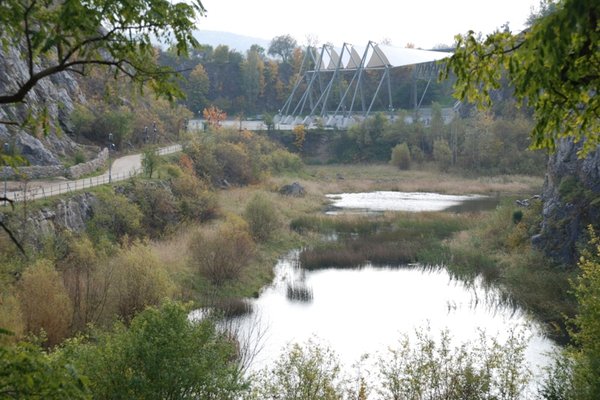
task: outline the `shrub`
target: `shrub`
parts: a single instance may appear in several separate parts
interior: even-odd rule
[[[176,225],[179,220],[177,202],[169,187],[163,182],[141,182],[133,182],[131,195],[135,203],[139,208],[142,214],[142,223],[145,233],[152,237],[158,237],[167,233],[170,228]]]
[[[223,172],[223,178],[232,183],[244,185],[258,181],[259,179],[258,175],[259,171],[255,171],[252,167],[251,160],[244,146],[240,144],[235,144],[227,142],[223,142],[218,144],[215,149],[215,153],[218,163],[222,166]]]
[[[512,331],[506,343],[502,344],[494,339],[487,339],[483,332],[476,343],[466,343],[453,349],[448,332],[442,332],[438,342],[432,339],[430,331],[417,331],[416,344],[412,344],[406,335],[401,339],[397,348],[390,348],[387,355],[381,355],[378,360],[378,370],[381,386],[378,391],[382,399],[410,399],[417,398],[440,399],[445,398],[468,399],[517,399],[522,397],[532,373],[525,367],[524,361],[525,339]]]
[[[395,166],[402,170],[406,170],[410,168],[411,158],[410,153],[408,147],[406,143],[396,145],[392,150],[392,153],[390,163]]]
[[[92,218],[88,224],[88,230],[93,238],[97,241],[100,237],[105,236],[114,241],[126,235],[132,237],[136,237],[140,232],[141,222],[143,215],[138,206],[130,201],[127,197],[116,193],[112,189],[107,193],[102,191],[98,196],[99,201]]]
[[[283,353],[272,368],[263,370],[254,384],[253,392],[254,398],[291,400],[295,399],[314,400],[330,400],[343,398],[344,390],[340,372],[340,364],[336,355],[331,349],[322,346],[310,339],[307,344],[303,346],[296,344],[290,345]]]
[[[182,218],[193,220],[206,220],[214,217],[218,212],[218,206],[216,194],[211,191],[208,184],[192,175],[184,174],[176,178],[171,180],[171,186],[173,193],[177,198],[178,202],[178,209]]]
[[[277,149],[269,154],[267,157],[266,162],[271,170],[276,173],[289,172],[299,172],[302,168],[303,164],[301,158],[297,154],[293,154],[283,149]]]
[[[43,331],[47,336],[47,344],[51,346],[61,342],[68,334],[73,312],[72,305],[66,290],[58,273],[54,268],[50,261],[42,259],[26,269],[23,274],[19,284],[19,294],[20,306],[24,319],[26,331],[37,334]]]
[[[82,378],[69,361],[56,360],[38,347],[30,344],[21,343],[15,346],[7,347],[0,347],[0,394],[2,398],[59,400],[68,399],[90,399],[89,393]]]
[[[208,319],[197,322],[188,320],[188,310],[180,304],[168,302],[158,308],[149,308],[143,311],[132,320],[128,330],[121,324],[116,325],[112,332],[95,332],[93,342],[72,341],[61,349],[56,357],[74,365],[89,378],[89,387],[95,399],[237,399],[245,385],[238,368],[235,347],[232,342],[217,330],[214,322]]]
[[[451,165],[452,161],[452,154],[450,148],[448,144],[445,140],[435,140],[433,147],[433,154],[434,160],[437,162],[439,169],[446,172]]]
[[[144,172],[151,180],[153,174],[158,168],[162,160],[158,153],[158,149],[154,147],[149,147],[143,152],[142,156],[141,165]]]
[[[193,267],[203,276],[214,284],[219,285],[239,277],[242,271],[248,264],[255,251],[255,245],[249,232],[247,224],[243,221],[231,219],[212,231],[199,232],[191,242],[191,262]]]
[[[523,218],[523,212],[520,210],[515,210],[512,215],[512,220],[514,224],[518,224]]]
[[[137,241],[130,247],[122,249],[115,261],[114,265],[111,290],[109,294],[110,299],[117,314],[126,320],[130,320],[133,316],[149,306],[156,306],[171,293],[173,285],[168,275],[148,245]]]
[[[262,194],[258,193],[247,203],[244,213],[244,219],[248,222],[251,233],[254,239],[261,242],[269,239],[277,228],[279,223],[277,212],[272,202]]]

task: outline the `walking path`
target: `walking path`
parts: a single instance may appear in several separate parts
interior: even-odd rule
[[[58,179],[46,180],[38,180],[26,182],[4,182],[3,191],[4,197],[17,202],[25,199],[30,200],[45,198],[56,195],[82,189],[127,179],[142,172],[141,162],[142,160],[142,153],[125,156],[112,160],[112,164],[108,171],[100,175],[88,178],[84,178],[75,180]],[[182,145],[173,145],[159,149],[159,154],[163,155],[178,152],[182,150]]]

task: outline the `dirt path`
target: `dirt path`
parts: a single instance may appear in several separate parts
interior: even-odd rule
[[[100,175],[88,178],[74,180],[58,179],[38,180],[27,182],[3,182],[1,187],[2,193],[9,199],[16,201],[22,201],[25,197],[29,200],[44,198],[60,194],[122,180],[127,179],[140,173],[142,169],[141,167],[142,153],[125,156],[112,160],[111,168]],[[159,149],[159,154],[163,155],[177,152],[182,150],[181,145],[173,145]]]

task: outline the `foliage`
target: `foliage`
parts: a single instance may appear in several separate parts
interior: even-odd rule
[[[191,72],[185,87],[186,93],[186,107],[195,114],[200,114],[200,110],[202,110],[207,106],[208,100],[207,98],[209,90],[210,84],[209,78],[204,67],[199,63]]]
[[[524,365],[525,340],[521,335],[511,332],[503,345],[495,339],[488,339],[482,331],[475,343],[464,343],[454,349],[448,332],[443,331],[438,342],[432,339],[430,331],[416,331],[416,344],[412,344],[407,336],[403,337],[396,348],[390,348],[387,355],[381,355],[378,360],[378,369],[381,387],[378,391],[382,398],[405,399],[425,398],[430,399],[507,399],[515,400],[521,398],[531,377],[531,373]]]
[[[216,129],[220,128],[222,122],[227,118],[227,114],[223,111],[217,107],[213,105],[209,107],[204,109],[202,113],[204,118],[210,126]]]
[[[262,242],[266,241],[273,236],[279,225],[279,219],[274,204],[263,194],[257,193],[247,204],[243,215],[245,220],[248,222],[249,228],[253,238],[258,242]]]
[[[490,92],[499,87],[504,76],[514,89],[514,95],[520,103],[533,107],[536,124],[531,134],[533,147],[554,150],[558,139],[568,137],[584,143],[579,155],[584,156],[600,144],[598,113],[600,109],[600,99],[595,93],[600,85],[597,44],[600,40],[600,32],[598,28],[598,17],[600,13],[600,4],[593,0],[560,0],[553,11],[538,18],[527,31],[515,35],[507,30],[496,32],[480,40],[472,30],[463,36],[457,36],[456,50],[447,64],[444,76],[454,73],[457,78],[455,88],[459,98],[475,102],[481,106],[487,106],[491,103]]]
[[[142,311],[147,307],[159,305],[161,301],[169,297],[173,285],[168,275],[150,248],[142,242],[135,242],[130,246],[124,247],[113,262],[115,263],[109,295],[112,302],[112,306],[116,314],[127,321],[132,319],[136,314]]]
[[[215,323],[209,319],[195,322],[189,320],[187,307],[169,301],[159,308],[148,308],[136,316],[128,329],[118,323],[111,332],[97,332],[87,341],[81,339],[68,342],[55,357],[73,364],[89,378],[89,386],[94,398],[101,399],[233,399],[244,388],[244,381],[239,374],[234,343],[216,330]]]
[[[152,178],[153,172],[157,170],[161,162],[161,158],[156,147],[150,147],[143,151],[141,163],[142,168],[151,180]]]
[[[254,379],[256,380],[253,389],[253,399],[270,399],[293,400],[297,399],[310,400],[328,400],[341,399],[343,392],[343,388],[341,380],[341,367],[336,355],[331,349],[320,345],[314,340],[310,340],[305,345],[293,344],[286,349],[271,369],[266,369]]]
[[[68,362],[62,362],[55,360],[38,347],[31,344],[22,343],[9,347],[0,347],[0,399],[46,399],[51,400],[74,399],[87,399],[91,398],[86,386],[87,380]]]
[[[452,156],[450,148],[447,142],[444,139],[434,140],[433,151],[433,157],[439,167],[443,171],[447,171],[451,165],[452,160]]]
[[[135,181],[128,187],[130,199],[139,209],[142,215],[141,221],[144,235],[151,237],[158,237],[166,235],[179,221],[178,208],[177,200],[170,189],[169,185],[164,182],[153,182]]]
[[[114,242],[125,235],[136,237],[140,232],[142,218],[143,214],[138,206],[130,201],[124,195],[115,193],[111,188],[109,193],[102,192],[98,194],[99,200],[97,207],[92,218],[88,223],[88,227],[91,237],[97,240],[105,235]]]
[[[69,333],[73,310],[71,302],[60,276],[49,261],[41,259],[25,270],[18,286],[21,311],[24,319],[26,331],[37,335],[43,332],[47,338],[47,344],[51,346],[61,342]]]
[[[107,299],[108,290],[112,282],[109,278],[111,271],[106,268],[106,259],[101,251],[95,249],[90,239],[86,235],[78,236],[71,236],[67,238],[67,244],[66,255],[57,261],[57,268],[61,273],[65,288],[73,307],[73,318],[71,324],[72,330],[76,332],[82,330],[90,323],[97,323],[102,315]]]
[[[183,173],[182,175],[171,180],[171,188],[178,201],[178,207],[179,213],[182,219],[187,220],[205,221],[217,215],[219,207],[217,201],[216,194],[210,190],[209,184],[204,181],[199,179],[192,175]]]
[[[574,283],[574,290],[578,305],[578,312],[574,321],[576,329],[572,334],[574,341],[579,347],[574,353],[575,359],[574,373],[575,399],[594,399],[600,391],[600,240],[590,225],[589,229],[591,250],[584,251],[579,262],[581,273]]]
[[[242,271],[249,263],[255,252],[255,245],[249,232],[248,225],[243,220],[230,217],[230,219],[212,231],[198,232],[190,243],[190,250],[191,254],[190,263],[196,271],[215,285],[220,285],[239,277]]]
[[[152,41],[157,38],[166,43],[174,45],[178,53],[186,54],[189,48],[198,45],[191,32],[195,29],[195,17],[204,13],[204,8],[199,1],[174,4],[165,0],[93,0],[85,2],[72,1],[56,3],[50,1],[6,0],[0,3],[0,25],[4,28],[0,41],[3,46],[11,46],[23,50],[18,52],[24,64],[28,66],[28,76],[7,93],[0,93],[0,104],[18,103],[24,100],[26,95],[41,79],[62,71],[88,72],[90,65],[109,67],[116,76],[123,75],[140,85],[145,84],[157,92],[170,98],[181,93],[172,80],[172,69],[156,66]]]
[[[392,150],[391,158],[389,163],[395,166],[402,170],[406,170],[410,168],[411,159],[410,152],[406,143],[402,143],[395,146]]]
[[[283,63],[288,63],[291,59],[294,50],[297,46],[297,42],[289,35],[281,35],[273,38],[269,46],[268,51],[268,55],[276,55],[281,58]]]
[[[306,133],[305,126],[303,125],[295,125],[292,131],[294,135],[294,145],[298,151],[302,151],[304,143],[306,139]]]

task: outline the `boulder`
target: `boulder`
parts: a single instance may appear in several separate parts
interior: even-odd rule
[[[282,186],[279,190],[279,193],[286,196],[297,197],[302,197],[305,195],[305,191],[304,187],[299,184],[298,182],[294,182],[294,183],[287,185]]]

